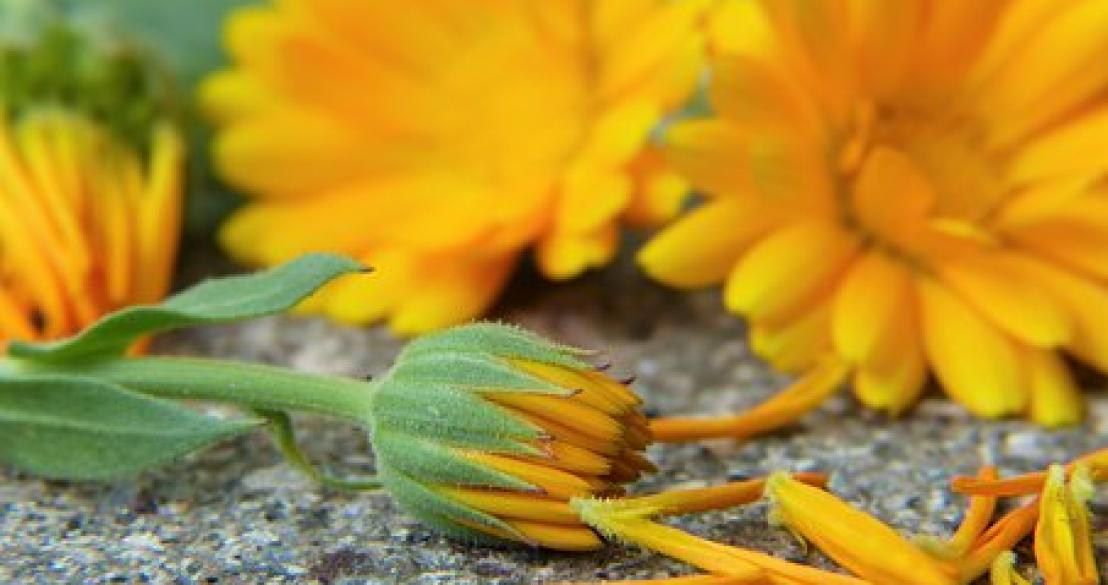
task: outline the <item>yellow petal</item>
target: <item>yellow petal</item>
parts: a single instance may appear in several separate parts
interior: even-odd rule
[[[1084,418],[1084,401],[1080,391],[1070,374],[1067,366],[1059,355],[1051,351],[1029,348],[1021,348],[1022,360],[1027,371],[1030,396],[1030,417],[1036,422],[1044,426],[1053,427],[1078,424]]]
[[[478,259],[441,257],[428,259],[413,269],[418,278],[412,282],[412,288],[402,293],[389,319],[389,329],[400,335],[409,336],[464,322],[477,317],[485,312],[496,298],[514,265],[514,255],[503,258]]]
[[[765,233],[771,226],[770,214],[750,204],[748,200],[721,199],[708,202],[683,216],[652,239],[638,252],[637,259],[639,265],[652,277],[668,285],[683,288],[695,288],[715,284],[726,278],[751,242]]]
[[[690,194],[690,186],[684,178],[666,163],[659,149],[648,145],[627,167],[634,184],[632,198],[624,212],[623,218],[625,223],[633,228],[656,228],[675,217],[679,213]]]
[[[1014,254],[1008,260],[1011,269],[1021,272],[1021,278],[1038,283],[1066,310],[1074,328],[1074,335],[1066,347],[1081,359],[1103,371],[1108,371],[1108,288],[1096,282],[1082,278],[1062,268],[1026,255]]]
[[[203,80],[198,90],[198,99],[205,114],[214,122],[223,124],[241,120],[259,112],[276,108],[279,101],[257,78],[241,71],[224,70],[213,73]]]
[[[812,220],[798,222],[779,229],[754,246],[742,259],[730,275],[725,288],[725,302],[728,309],[759,321],[776,322],[790,318],[806,309],[816,299],[831,292],[832,288],[857,251],[857,245],[854,238],[831,221]]]
[[[990,141],[994,144],[1004,144],[1063,114],[1103,89],[1108,80],[1108,72],[1099,71],[1097,67],[1108,47],[1108,37],[1102,33],[1108,25],[1108,5],[1094,0],[1056,5],[1054,13],[1034,24],[1033,32],[1018,45],[1013,45],[1005,65],[999,69],[978,101],[986,106],[981,113],[994,123],[995,132]]]
[[[956,400],[978,416],[993,418],[1022,412],[1027,406],[1027,394],[1018,354],[1012,341],[968,304],[943,285],[927,279],[921,279],[918,286],[922,308],[921,319],[926,355],[944,389]]]
[[[1108,167],[1108,109],[1103,107],[1076,118],[1032,141],[1015,156],[1008,171],[1010,180],[1019,183],[1078,175],[1103,173]]]
[[[797,373],[805,371],[813,367],[829,352],[831,344],[830,334],[831,312],[829,300],[818,303],[803,314],[775,326],[769,326],[755,322],[749,323],[750,339],[750,346],[753,352],[769,362],[776,370],[786,373]]]
[[[869,252],[852,265],[835,294],[832,318],[832,333],[836,351],[850,362],[857,363],[869,363],[881,352],[883,345],[891,340],[890,331],[897,328],[897,322],[907,316],[913,324],[916,301],[909,275],[902,266],[881,252]]]
[[[1047,585],[1092,585],[1098,582],[1098,567],[1093,556],[1093,546],[1089,525],[1087,503],[1092,494],[1092,487],[1087,475],[1087,470],[1075,472],[1073,478],[1067,484],[1065,470],[1059,465],[1052,465],[1041,496],[1039,520],[1035,530],[1035,551],[1037,563]]]
[[[994,560],[990,570],[990,585],[1031,585],[1030,582],[1017,572],[1014,567],[1015,561],[1015,555],[1009,551],[1005,551]]]
[[[903,152],[886,147],[877,147],[865,158],[851,197],[863,228],[876,232],[883,238],[910,248],[929,211],[934,207],[936,195],[932,186],[923,170]]]
[[[1072,326],[1067,314],[1038,283],[1019,278],[1019,274],[1007,269],[999,255],[980,254],[967,256],[947,262],[939,269],[941,279],[992,323],[1014,337],[1032,346],[1050,348],[1066,343],[1072,336]]]
[[[232,125],[216,137],[213,147],[215,159],[221,174],[230,181],[269,197],[299,195],[307,191],[317,193],[380,168],[380,161],[366,156],[369,152],[357,133],[337,122],[310,111],[284,108],[265,114],[255,112],[249,119]]]
[[[782,473],[776,473],[767,480],[766,495],[771,504],[771,523],[782,525],[806,539],[846,569],[872,583],[894,583],[906,585],[954,585],[955,581],[945,573],[935,561],[881,521],[850,506],[826,491],[801,483]]]
[[[536,255],[540,269],[547,277],[558,280],[572,278],[589,268],[606,264],[614,256],[618,242],[618,230],[611,224],[602,226],[594,232],[584,233],[556,233],[547,235],[539,244]]]
[[[566,173],[555,221],[558,230],[575,233],[587,232],[596,230],[622,212],[630,200],[632,187],[630,178],[620,170],[593,167],[590,163],[583,163],[574,166]]]
[[[809,372],[790,386],[749,410],[736,415],[716,417],[674,417],[651,420],[651,431],[656,441],[663,442],[680,442],[711,438],[745,438],[776,429],[795,421],[819,405],[840,386],[850,372],[849,366],[832,357],[826,357]]]

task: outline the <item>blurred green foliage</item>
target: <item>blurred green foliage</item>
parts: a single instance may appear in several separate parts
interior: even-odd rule
[[[238,197],[214,176],[208,151],[210,129],[192,103],[196,87],[205,75],[225,63],[221,45],[222,23],[228,12],[245,5],[258,4],[260,0],[59,0],[60,5],[76,17],[100,21],[110,30],[114,29],[146,48],[174,74],[185,106],[184,119],[191,146],[185,233],[187,240],[186,249],[208,242],[222,218],[239,203]]]

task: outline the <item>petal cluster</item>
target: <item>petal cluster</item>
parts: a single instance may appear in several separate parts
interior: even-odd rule
[[[370,416],[379,477],[401,505],[422,520],[448,534],[472,541],[508,541],[561,550],[589,550],[601,547],[601,541],[568,505],[572,497],[622,494],[622,485],[655,468],[641,453],[650,440],[645,419],[638,410],[640,399],[624,385],[580,360],[580,351],[557,346],[521,330],[496,324],[474,324],[434,333],[409,344],[374,395]]]
[[[173,121],[164,84],[139,53],[102,50],[60,21],[27,31],[34,40],[11,44],[0,38],[0,259],[0,341],[53,339],[75,333],[101,316],[126,305],[158,301],[171,285],[180,222],[185,146]]]
[[[347,323],[387,319],[394,331],[411,334],[465,321],[485,311],[525,250],[533,247],[538,267],[548,278],[563,279],[607,262],[616,250],[619,223],[655,220],[675,212],[686,190],[647,145],[652,128],[686,99],[699,79],[703,41],[699,24],[708,2],[701,0],[582,0],[547,2],[524,0],[421,0],[398,5],[347,0],[292,0],[238,10],[226,24],[226,43],[233,67],[208,79],[201,97],[219,128],[214,147],[216,163],[228,181],[249,192],[254,200],[224,225],[222,243],[237,259],[254,264],[271,265],[303,252],[323,249],[351,254],[378,268],[376,280],[331,287],[310,307]]]
[[[886,3],[821,0],[724,1],[712,20],[711,98],[714,116],[677,123],[666,132],[667,157],[707,200],[653,239],[639,254],[640,264],[658,280],[682,288],[724,283],[725,306],[749,319],[751,346],[782,371],[805,372],[830,354],[850,365],[855,393],[867,405],[896,414],[913,404],[930,374],[964,407],[983,418],[1025,414],[1046,425],[1070,424],[1082,417],[1082,401],[1062,356],[1071,355],[1102,371],[1108,369],[1108,288],[1103,255],[1108,246],[1108,156],[1108,75],[1088,71],[1108,53],[1108,6],[1099,2],[949,2],[926,0]]]

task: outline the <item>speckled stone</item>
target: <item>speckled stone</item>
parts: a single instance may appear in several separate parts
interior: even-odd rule
[[[164,468],[112,484],[45,482],[0,468],[0,583],[307,583],[356,585],[521,584],[577,580],[652,578],[691,573],[691,568],[651,553],[616,545],[592,554],[562,554],[536,550],[475,548],[442,538],[399,511],[386,493],[349,494],[319,488],[284,464],[264,436],[256,435],[225,443]],[[662,471],[634,488],[639,491],[712,484],[782,469],[832,471],[834,492],[907,533],[948,534],[957,524],[965,501],[947,490],[948,478],[994,461],[1005,474],[1034,470],[1107,444],[1108,408],[1103,379],[1088,378],[1091,418],[1084,427],[1051,433],[1021,422],[988,423],[974,420],[938,395],[929,396],[907,418],[893,421],[863,410],[849,397],[836,398],[789,430],[745,443],[714,441],[702,444],[652,447],[649,454]],[[608,350],[617,370],[634,375],[652,413],[718,413],[750,407],[788,382],[750,355],[741,322],[723,311],[716,293],[676,294],[647,283],[626,264],[566,285],[536,287],[525,278],[510,291],[496,315],[569,343]],[[381,329],[345,328],[314,319],[270,318],[243,325],[210,328],[165,336],[156,346],[158,352],[217,356],[291,365],[304,370],[363,376],[383,373],[401,345]],[[766,526],[764,504],[677,519],[671,523],[703,536],[831,568],[817,552],[807,551],[783,531]],[[372,472],[373,454],[361,430],[321,418],[297,418],[304,447],[319,461],[347,473]],[[1108,519],[1108,501],[1101,495],[1094,507],[1101,533]],[[1108,541],[1098,542],[1103,574],[1108,575]]]

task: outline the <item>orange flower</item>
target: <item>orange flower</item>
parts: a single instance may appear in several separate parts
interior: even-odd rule
[[[932,374],[951,397],[977,415],[990,418],[1024,414],[1045,425],[1072,424],[1083,417],[1082,399],[1064,361],[1067,354],[1108,372],[1108,273],[1103,256],[1108,247],[1108,192],[1104,184],[1108,147],[1108,75],[1092,65],[1108,55],[1108,4],[1094,1],[1045,2],[1041,0],[857,2],[829,0],[735,0],[724,3],[711,24],[715,50],[710,89],[713,117],[677,122],[665,133],[669,160],[707,199],[647,244],[638,257],[645,270],[664,283],[689,289],[723,282],[726,307],[749,320],[750,346],[783,372],[812,372],[830,361],[846,364],[861,402],[895,415],[912,406]],[[729,433],[746,437],[745,419],[735,419]],[[729,435],[715,424],[705,424],[703,436]],[[823,376],[826,395],[842,380]]]
[[[306,251],[325,249],[354,255],[379,269],[375,279],[334,285],[308,307],[344,322],[363,323],[385,318],[396,333],[413,334],[472,319],[486,310],[526,249],[533,246],[540,271],[551,279],[566,279],[608,262],[616,251],[620,221],[657,221],[677,211],[686,190],[646,144],[652,128],[687,99],[700,75],[703,39],[698,27],[708,0],[580,0],[545,2],[526,0],[418,0],[401,4],[355,0],[290,0],[237,10],[227,22],[225,36],[233,67],[208,79],[201,97],[219,127],[213,152],[222,174],[254,199],[221,230],[222,243],[239,261],[269,266]]]
[[[4,71],[0,71],[0,347],[9,339],[36,340],[59,338],[76,332],[101,316],[126,305],[157,302],[171,285],[180,223],[185,146],[169,112],[169,98],[161,78],[140,55],[126,49],[108,50],[59,22],[47,19],[49,25],[27,31],[35,40],[28,44],[4,44],[0,51]]]

